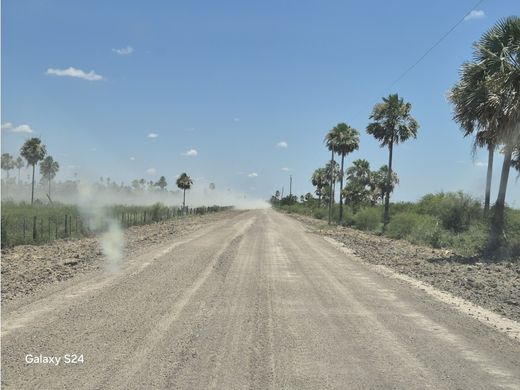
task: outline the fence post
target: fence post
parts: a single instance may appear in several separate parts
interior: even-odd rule
[[[69,216],[65,215],[64,220],[64,229],[65,237],[67,236],[68,232],[68,226],[67,228],[68,222],[68,217]]]
[[[50,242],[51,240],[51,220],[49,216],[48,218],[48,238]]]
[[[58,218],[55,217],[55,239],[58,239]]]
[[[24,216],[23,221],[23,240],[25,244],[26,236],[26,219]]]

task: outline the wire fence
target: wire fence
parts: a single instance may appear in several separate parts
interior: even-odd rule
[[[146,209],[125,211],[116,209],[102,217],[89,216],[74,211],[67,214],[57,213],[53,215],[2,215],[1,224],[1,244],[2,248],[25,244],[40,244],[59,239],[88,237],[105,230],[111,221],[117,221],[121,227],[126,228],[159,222],[191,215],[202,215],[227,209],[227,207],[212,206],[208,207],[187,208],[167,207],[156,208],[152,207]]]

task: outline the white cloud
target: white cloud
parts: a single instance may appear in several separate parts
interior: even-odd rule
[[[480,167],[487,167],[487,163],[485,162],[480,161],[476,161],[474,164],[475,166]]]
[[[80,69],[77,69],[73,67],[70,67],[66,69],[61,69],[51,68],[47,69],[46,73],[47,75],[62,76],[79,78],[91,81],[95,81],[104,80],[103,76],[96,74],[93,70],[87,73]]]
[[[152,176],[156,174],[157,172],[155,168],[148,168],[146,172],[150,175]]]
[[[1,125],[1,129],[15,133],[33,133],[34,131],[29,125],[25,124],[20,125],[15,127],[12,123],[8,122]]]
[[[130,161],[135,161],[135,157],[130,157]]]
[[[281,170],[287,172],[291,171],[291,168],[286,167],[282,167]]]
[[[236,117],[234,118],[233,119],[233,120],[235,123],[240,122],[240,118]]]
[[[97,148],[93,147],[94,148],[90,148],[90,151],[95,152],[97,151]]]
[[[111,50],[119,55],[129,55],[133,53],[134,51],[134,50],[131,46],[127,46],[127,47],[117,49],[113,49]]]
[[[248,177],[258,177],[258,174],[255,172],[253,172],[249,174],[248,173]]]
[[[275,144],[276,149],[277,148],[288,148],[288,143],[284,141],[281,141]]]
[[[482,10],[472,10],[469,14],[464,17],[464,20],[467,21],[471,20],[482,19],[486,17],[486,15],[484,11]]]
[[[157,133],[151,132],[147,135],[147,137],[152,139],[157,138],[160,136]]]
[[[198,151],[195,149],[190,149],[185,152],[181,154],[184,156],[191,157],[194,157],[198,155]]]

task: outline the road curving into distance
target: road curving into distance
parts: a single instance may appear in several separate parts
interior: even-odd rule
[[[120,272],[83,279],[19,305],[11,305],[2,312],[2,387],[6,389],[250,389],[391,389],[520,389],[520,343],[490,328],[406,283],[379,274],[317,235],[310,233],[297,221],[271,210],[254,210],[230,215],[182,238],[159,244],[144,255],[129,256]],[[74,355],[83,362],[70,362]]]

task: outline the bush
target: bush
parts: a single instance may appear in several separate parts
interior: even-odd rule
[[[328,210],[323,208],[319,208],[312,211],[312,216],[315,218],[319,219],[323,219],[327,218],[328,214]]]
[[[471,224],[480,220],[482,215],[481,205],[479,201],[462,192],[454,193],[442,193],[425,195],[415,206],[415,210],[418,214],[429,215],[437,217],[445,229],[458,233],[466,231],[470,228]]]
[[[364,208],[357,212],[353,217],[353,223],[356,228],[362,230],[376,230],[381,227],[382,218],[382,214],[380,210],[376,208]]]
[[[401,238],[414,237],[417,242],[422,241],[422,239],[430,234],[436,229],[438,229],[438,221],[433,217],[426,215],[422,215],[412,212],[403,212],[405,213],[398,214],[393,217],[387,227],[386,235],[393,238]]]

